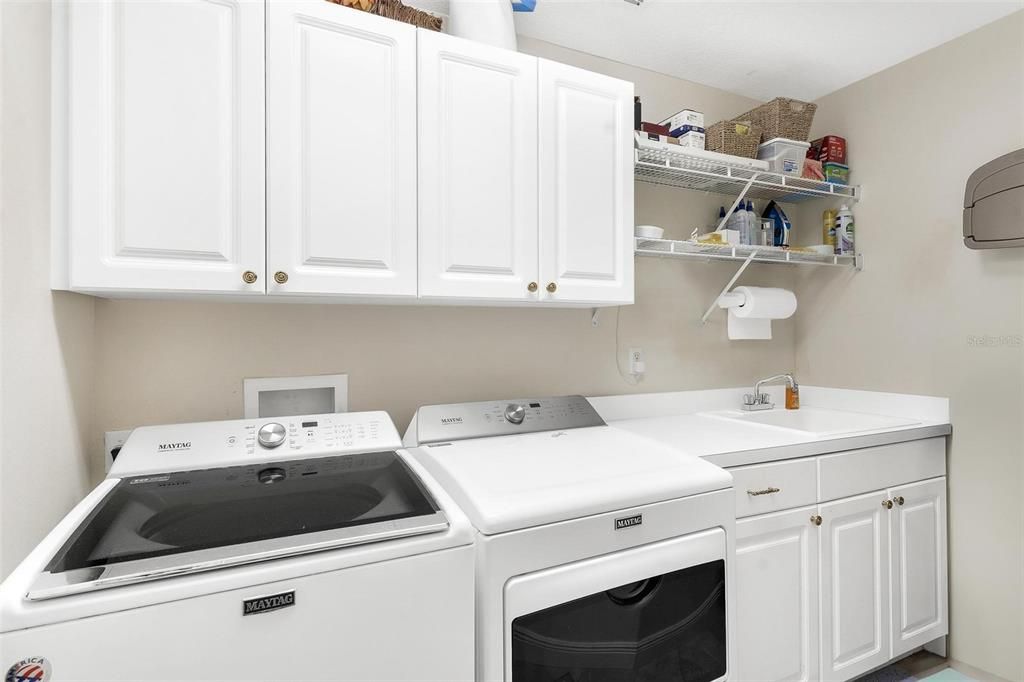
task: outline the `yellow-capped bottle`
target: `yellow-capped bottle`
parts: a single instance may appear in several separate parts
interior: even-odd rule
[[[835,224],[838,211],[834,209],[828,209],[823,212],[822,237],[822,243],[831,246],[835,249],[836,241]]]

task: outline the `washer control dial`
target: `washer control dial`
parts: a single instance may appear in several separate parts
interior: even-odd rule
[[[265,448],[271,449],[280,446],[285,440],[287,432],[285,426],[279,423],[268,423],[261,426],[257,434],[257,438],[260,445]]]
[[[504,416],[507,421],[513,424],[520,424],[524,421],[526,414],[526,405],[520,404],[510,404],[505,407]]]

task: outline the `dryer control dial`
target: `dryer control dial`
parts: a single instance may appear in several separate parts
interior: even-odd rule
[[[525,420],[527,405],[519,404],[509,404],[505,409],[504,416],[507,421],[513,424],[520,424]]]
[[[262,447],[270,449],[278,447],[285,441],[286,435],[286,429],[281,423],[268,423],[261,426],[257,434],[257,438],[259,443]]]

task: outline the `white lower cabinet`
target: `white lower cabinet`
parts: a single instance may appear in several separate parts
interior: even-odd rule
[[[947,522],[944,439],[938,438],[811,458],[732,469],[737,489],[736,568],[736,670],[731,679],[743,682],[810,680],[847,681],[864,674],[948,634]],[[836,466],[856,468],[858,462],[868,462],[879,450],[895,465],[863,473],[861,484],[876,490],[848,490],[859,494],[806,505],[820,495]],[[787,499],[805,506],[751,516],[752,510],[771,509]],[[924,471],[938,475],[927,480],[903,482],[907,471]],[[818,476],[807,475],[808,464],[817,464]],[[909,468],[898,463],[908,457],[916,466]]]
[[[769,514],[739,521],[736,528],[737,621],[735,640],[737,644],[737,669],[733,679],[746,681],[763,680],[810,681],[816,679],[818,671],[818,531],[812,520],[817,509],[813,506]]]
[[[948,632],[948,609],[946,478],[940,478],[890,489],[894,504],[891,525],[892,530],[891,549],[893,656],[906,653]]]
[[[821,505],[818,512],[821,517],[821,604],[822,680],[847,680],[876,668],[890,659],[889,614],[889,514],[884,505],[887,499],[884,491]]]

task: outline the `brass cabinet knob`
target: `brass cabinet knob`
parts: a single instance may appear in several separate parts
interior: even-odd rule
[[[286,284],[289,278],[286,272],[281,271],[277,271],[274,276],[274,279],[277,284]]]
[[[886,500],[882,501],[882,506],[887,509],[892,509],[893,505],[893,501],[891,500]]]
[[[242,279],[244,283],[248,284],[252,284],[256,282],[258,278],[257,274],[254,271],[248,270],[242,273]]]
[[[899,496],[895,498],[896,505],[903,506],[905,502],[905,499],[901,496]]]
[[[547,286],[546,289],[549,293],[553,293],[557,291],[557,286],[554,282],[550,282]]]
[[[537,291],[538,289],[538,284],[535,282],[530,282],[527,287],[528,291],[532,293]]]
[[[815,516],[811,516],[810,520],[812,524],[816,526],[820,526],[822,524],[823,520],[821,516],[819,515],[813,515]]]

